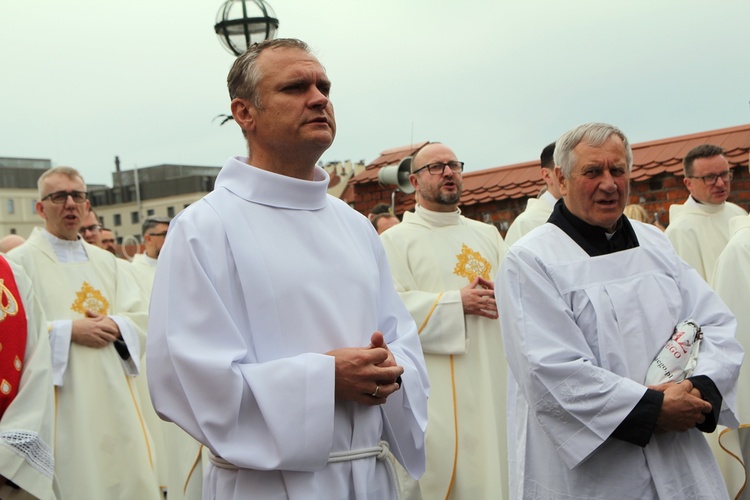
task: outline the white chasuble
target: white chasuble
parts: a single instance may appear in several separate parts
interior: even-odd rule
[[[51,335],[53,367],[56,390],[55,451],[56,475],[64,498],[130,500],[135,499],[159,499],[159,490],[155,476],[152,444],[145,425],[133,376],[138,373],[138,359],[145,343],[146,312],[142,303],[140,290],[124,266],[119,264],[111,253],[83,242],[89,260],[82,262],[61,263],[41,230],[36,228],[25,244],[10,252],[9,257],[22,265],[29,275],[48,321],[52,323]],[[109,316],[118,324],[131,356],[130,360],[123,362],[112,343],[102,348],[92,348],[70,342],[70,321],[85,317],[86,309]]]
[[[506,368],[499,325],[496,320],[473,315],[464,315],[460,292],[478,275],[492,282],[507,248],[496,227],[463,217],[458,213],[438,214],[417,206],[416,212],[404,213],[403,222],[381,234],[391,267],[396,288],[418,326],[431,384],[427,438],[427,469],[418,486],[424,498],[503,498],[507,489],[507,473],[505,412]]]
[[[253,496],[266,499],[390,499],[396,493],[385,464],[374,457],[329,464],[330,454],[372,448],[384,439],[399,462],[416,478],[423,473],[428,382],[416,328],[393,287],[387,261],[376,233],[368,220],[337,199],[327,195],[328,174],[316,167],[314,181],[300,180],[255,168],[234,157],[226,163],[217,179],[214,191],[179,214],[172,222],[168,237],[160,255],[151,300],[148,344],[149,386],[156,411],[177,424],[230,466],[209,465],[204,478],[204,498],[243,499]],[[380,407],[335,400],[335,358],[324,353],[342,347],[367,347],[376,330],[381,331],[398,364],[404,368],[403,386]]]
[[[710,284],[717,259],[729,240],[730,236],[729,220],[734,217],[747,214],[741,207],[729,202],[718,205],[700,204],[691,197],[683,204],[674,204],[670,206],[670,223],[665,232],[680,257],[693,267]]]
[[[739,216],[730,220],[731,238],[718,260],[713,278],[712,286],[737,317],[737,338],[746,353],[750,352],[750,216]],[[728,450],[714,448],[728,487],[732,499],[744,484],[743,494],[740,499],[745,500],[750,499],[750,408],[750,368],[747,358],[740,371],[738,386],[738,411],[740,419],[740,426],[738,430],[730,429],[720,429],[721,443]]]
[[[0,475],[16,484],[22,490],[14,490],[6,484],[0,487],[0,498],[27,499],[36,498],[47,500],[53,497],[54,458],[53,453],[54,397],[51,370],[50,349],[45,316],[34,293],[31,281],[21,267],[9,261],[20,297],[13,297],[22,303],[26,313],[27,329],[25,357],[19,367],[22,371],[18,392],[0,419]],[[0,307],[9,305],[7,295],[0,298]],[[2,328],[2,314],[10,311],[0,310],[0,328]],[[5,287],[0,293],[9,292]]]
[[[695,428],[682,432],[654,433],[645,448],[610,437],[644,395],[646,371],[680,320],[692,317],[703,329],[704,337],[694,375],[706,375],[714,382],[724,399],[718,423],[736,427],[736,383],[743,351],[735,339],[735,318],[702,278],[676,255],[666,237],[653,226],[631,221],[640,246],[593,258],[558,227],[550,223],[538,228],[509,250],[495,284],[509,366],[518,385],[512,408],[517,439],[512,447],[511,498],[639,499],[728,498],[720,473],[704,435]]]

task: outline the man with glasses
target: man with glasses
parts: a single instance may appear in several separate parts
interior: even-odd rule
[[[114,232],[110,229],[102,227],[101,230],[101,247],[116,256],[117,256],[116,244],[116,240]]]
[[[507,498],[507,473],[505,420],[506,369],[492,281],[506,252],[506,246],[496,227],[463,217],[458,207],[461,195],[463,164],[451,149],[441,143],[430,143],[412,157],[410,180],[415,189],[417,205],[414,212],[405,212],[402,222],[381,234],[397,290],[417,324],[431,382],[431,396],[428,402],[429,420],[426,443],[427,468],[418,485],[424,498]],[[415,485],[405,478],[405,496],[414,496]]]
[[[748,214],[742,208],[728,201],[733,173],[721,147],[704,143],[690,150],[683,160],[684,183],[690,194],[685,204],[674,204],[670,206],[670,223],[665,232],[679,255],[699,273],[707,282],[711,281],[716,261],[729,240],[730,236],[729,219],[736,216]]]
[[[101,225],[98,217],[94,209],[90,209],[83,219],[79,232],[82,238],[88,243],[102,248],[101,237]]]
[[[124,265],[119,265],[113,255],[95,246],[84,244],[79,235],[82,223],[90,208],[84,181],[78,170],[68,167],[56,167],[43,173],[38,180],[39,198],[35,210],[44,220],[44,228],[35,228],[25,244],[8,253],[8,257],[22,266],[28,272],[49,324],[49,337],[52,350],[53,381],[56,387],[55,451],[56,459],[56,474],[63,498],[104,498],[122,500],[159,498],[159,490],[153,470],[152,444],[142,424],[142,413],[132,379],[139,373],[140,359],[145,343],[146,313],[138,286]]]
[[[150,298],[152,286],[158,258],[166,238],[171,218],[158,216],[153,216],[145,219],[142,225],[142,233],[144,244],[144,252],[134,255],[132,262],[135,273],[147,299]]]

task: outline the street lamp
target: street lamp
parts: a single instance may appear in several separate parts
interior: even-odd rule
[[[252,44],[274,38],[279,23],[271,6],[261,0],[228,0],[219,8],[214,29],[222,44],[225,48],[236,56],[243,54]]]

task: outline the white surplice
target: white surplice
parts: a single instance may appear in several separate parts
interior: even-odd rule
[[[8,485],[0,486],[0,498],[12,498],[17,499],[36,498],[47,500],[53,497],[53,476],[54,472],[53,439],[54,399],[49,341],[47,337],[47,326],[44,314],[36,297],[30,280],[20,266],[9,261],[20,297],[14,297],[22,303],[26,314],[27,326],[26,346],[19,388],[17,394],[0,419],[0,475],[16,484],[22,490],[14,490]],[[2,317],[0,313],[0,328],[3,328]]]
[[[9,252],[8,257],[21,265],[29,275],[50,326],[50,342],[52,349],[53,380],[56,386],[55,454],[56,475],[64,498],[130,500],[135,499],[159,499],[159,491],[153,467],[152,443],[144,424],[134,377],[139,373],[139,359],[145,339],[146,313],[139,288],[126,268],[109,252],[84,242],[59,240],[42,229],[35,228],[28,240],[22,245]],[[129,360],[123,362],[112,343],[102,348],[91,348],[71,342],[72,321],[84,317],[86,309],[109,316],[118,326],[131,356]],[[60,262],[60,256],[71,261]]]
[[[730,238],[729,220],[734,217],[748,214],[742,208],[735,204],[727,202],[717,205],[699,203],[690,196],[684,204],[674,204],[669,207],[670,222],[665,232],[680,257],[693,267],[707,282],[711,282],[713,272],[716,261]]]
[[[169,500],[200,500],[202,495],[203,464],[201,459],[202,445],[173,423],[161,420],[156,413],[151,402],[147,381],[148,368],[144,354],[142,358],[142,376],[137,378],[138,388],[145,419],[153,440],[156,453],[157,469],[160,485],[168,492]],[[133,256],[131,263],[131,270],[143,293],[145,303],[149,305],[158,260],[150,257],[143,252]]]
[[[155,408],[164,417],[176,423],[231,466],[227,468],[210,465],[204,479],[204,499],[276,498],[305,499],[388,499],[396,493],[385,464],[375,457],[329,464],[329,454],[375,447],[383,439],[407,471],[417,477],[425,471],[424,432],[427,422],[427,376],[416,327],[394,289],[382,244],[368,220],[326,192],[330,177],[318,167],[313,182],[296,179],[248,166],[241,157],[227,161],[216,181],[216,190],[175,217],[160,256],[151,300],[148,344],[149,384]],[[368,347],[373,331],[381,330],[398,364],[404,368],[403,385],[384,405],[371,407],[334,399],[334,358],[324,353],[342,347]]]
[[[517,241],[526,234],[535,228],[547,222],[553,210],[553,208],[557,200],[549,191],[545,191],[540,198],[532,198],[528,199],[526,209],[514,219],[505,236],[505,242],[509,247]]]
[[[739,216],[730,220],[731,238],[717,261],[712,286],[737,317],[737,333],[736,337],[746,352],[750,352],[750,216]],[[750,468],[750,367],[747,362],[741,367],[738,385],[738,411],[740,419],[740,427],[738,431],[733,430],[725,431],[721,438],[723,445],[730,446],[730,451],[743,461],[745,466],[722,450],[716,452],[721,464],[732,498],[747,481]],[[747,483],[741,499],[750,499],[750,483]]]
[[[403,222],[381,234],[391,267],[396,288],[417,323],[431,383],[427,440],[427,470],[418,485],[425,499],[444,498],[450,493],[450,498],[502,498],[507,490],[507,472],[504,406],[507,368],[505,364],[500,330],[496,320],[464,314],[460,291],[478,275],[490,281],[494,278],[507,249],[496,227],[460,216],[460,212],[440,213],[429,211],[418,205],[415,212],[404,213]]]
[[[727,492],[709,446],[699,429],[653,435],[645,448],[609,437],[644,395],[647,369],[679,321],[693,317],[705,332],[695,375],[709,376],[724,398],[719,423],[736,427],[736,380],[744,354],[734,335],[736,322],[726,306],[695,271],[678,258],[664,234],[653,226],[631,221],[640,247],[592,258],[558,227],[550,223],[536,229],[509,250],[495,284],[508,362],[519,387],[514,406],[516,442],[510,449],[512,498],[638,499],[727,498]]]

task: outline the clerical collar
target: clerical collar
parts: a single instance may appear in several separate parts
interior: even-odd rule
[[[299,210],[318,210],[323,208],[328,204],[327,193],[330,177],[322,168],[315,166],[313,181],[298,179],[257,168],[245,163],[246,158],[236,157],[228,160],[217,177],[215,187],[226,189],[245,200],[258,204],[281,208]]]
[[[148,264],[152,267],[156,267],[158,262],[158,260],[154,258],[152,258],[145,253],[142,254],[144,262]]]
[[[725,201],[719,204],[703,203],[696,199],[692,195],[691,194],[685,204],[687,206],[693,206],[710,213],[715,213],[719,212],[723,209]]]
[[[438,212],[429,210],[418,204],[415,208],[415,213],[426,222],[432,226],[437,227],[445,227],[463,224],[460,218],[461,212],[458,208],[452,212]]]
[[[58,260],[62,263],[82,262],[89,261],[83,245],[83,240],[79,237],[75,240],[65,240],[57,237],[49,232],[44,227],[40,230],[51,246]]]
[[[609,254],[637,247],[639,243],[632,226],[626,216],[622,215],[617,221],[614,233],[608,236],[607,231],[601,227],[590,225],[571,213],[564,204],[562,197],[555,205],[553,212],[548,221],[557,226],[576,242],[579,246],[591,256],[596,256]]]

